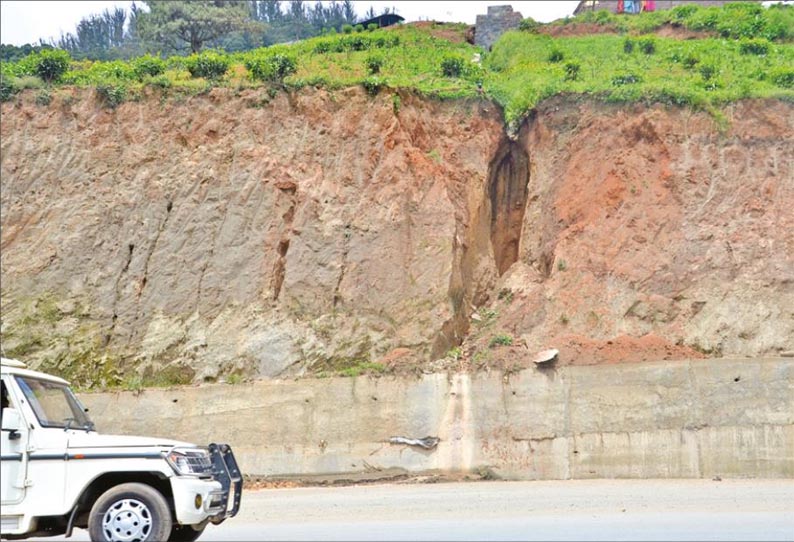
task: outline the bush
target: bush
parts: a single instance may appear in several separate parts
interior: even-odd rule
[[[353,31],[353,26],[349,24],[343,24],[342,27],[342,32],[345,34],[351,34]]]
[[[249,58],[245,63],[246,67],[249,71],[254,79],[273,82],[283,82],[283,79],[297,71],[297,64],[294,58],[285,54],[277,53],[275,54],[260,54]]]
[[[623,43],[623,47],[624,53],[629,54],[633,52],[635,45],[634,41],[630,38],[626,38]]]
[[[551,51],[548,57],[548,62],[555,63],[561,62],[564,58],[564,53],[561,51],[556,49]]]
[[[165,62],[161,59],[148,54],[131,61],[133,70],[137,78],[142,81],[146,76],[153,77],[164,73],[165,69]]]
[[[685,57],[682,63],[685,68],[690,69],[694,68],[700,61],[696,56],[690,54]]]
[[[321,54],[328,53],[331,49],[331,45],[329,41],[320,41],[315,44],[313,51],[317,54]]]
[[[369,76],[361,83],[369,95],[373,96],[377,95],[386,82],[383,79],[376,76]]]
[[[794,89],[794,69],[780,67],[771,71],[770,76],[771,81],[777,86],[785,88]]]
[[[578,79],[581,69],[581,64],[574,62],[569,62],[564,65],[565,76],[565,80],[574,81]]]
[[[739,50],[741,54],[763,56],[767,55],[769,51],[769,42],[764,39],[743,39],[739,45]]]
[[[638,46],[640,50],[647,55],[653,55],[656,51],[656,43],[654,39],[650,38],[643,38],[638,41]]]
[[[371,32],[378,29],[379,28],[378,24],[374,23],[371,23],[367,25],[367,31]]]
[[[441,71],[444,76],[449,77],[460,77],[463,73],[465,66],[465,62],[463,58],[456,56],[447,56],[441,60]]]
[[[50,92],[46,89],[41,89],[37,94],[35,98],[35,104],[42,106],[47,106],[51,103],[52,99]]]
[[[527,17],[520,22],[519,26],[519,30],[522,31],[532,33],[536,33],[540,27],[540,23],[536,21],[530,17]]]
[[[365,63],[367,70],[369,74],[378,74],[383,66],[384,61],[382,57],[377,55],[370,55],[365,59]]]
[[[109,84],[101,84],[96,87],[97,94],[104,105],[105,105],[111,108],[115,108],[123,102],[126,97],[126,93],[127,91],[126,86],[118,84],[119,85]]]
[[[355,32],[359,32],[359,33],[364,31],[364,26],[361,24],[356,24],[354,27]]]
[[[369,38],[365,36],[357,36],[351,36],[343,40],[344,47],[348,50],[355,51],[361,51],[365,50],[369,48],[370,42]]]
[[[706,64],[699,67],[699,72],[704,81],[708,81],[712,79],[717,73],[717,69],[714,65]]]
[[[628,73],[616,76],[612,78],[611,83],[614,86],[620,86],[639,83],[642,81],[641,77],[635,74]]]
[[[5,102],[10,100],[19,90],[18,86],[15,83],[14,79],[11,76],[3,75],[0,78],[0,102]]]
[[[489,345],[490,348],[493,348],[497,346],[511,346],[513,343],[513,337],[509,335],[504,334],[500,334],[495,336],[490,340]]]
[[[185,66],[193,78],[201,77],[212,80],[216,80],[224,76],[230,65],[230,60],[226,55],[213,51],[206,51],[201,53],[192,55],[185,59]]]
[[[71,58],[68,52],[57,49],[45,49],[35,55],[30,55],[35,58],[34,63],[35,76],[37,75],[47,82],[51,82],[59,80],[68,69]]]

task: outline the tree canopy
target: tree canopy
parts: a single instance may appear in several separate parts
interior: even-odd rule
[[[218,39],[232,32],[246,29],[251,24],[248,6],[245,2],[218,0],[148,0],[143,3],[150,9],[139,15],[138,29],[142,37],[178,50],[188,46],[193,53],[199,52],[206,42]]]

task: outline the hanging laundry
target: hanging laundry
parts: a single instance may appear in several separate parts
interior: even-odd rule
[[[617,5],[617,13],[619,14],[624,13],[624,0],[618,0]]]
[[[625,10],[625,12],[631,14],[635,13],[635,0],[625,0],[624,4]]]
[[[645,7],[645,11],[650,12],[654,12],[655,10],[655,0],[646,0]]]

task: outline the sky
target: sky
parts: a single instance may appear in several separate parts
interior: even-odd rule
[[[58,38],[62,33],[73,32],[81,18],[115,7],[129,8],[131,1],[111,0],[54,1],[0,0],[0,42],[5,44],[22,45],[28,43],[38,43],[39,39]],[[496,1],[450,1],[386,0],[382,1],[354,1],[357,12],[362,17],[371,5],[379,15],[386,8],[396,8],[396,12],[409,22],[419,20],[432,20],[475,24],[476,14],[485,14],[489,5],[510,5],[524,16],[543,22],[548,22],[572,14],[579,1],[542,0],[522,1],[500,0]]]

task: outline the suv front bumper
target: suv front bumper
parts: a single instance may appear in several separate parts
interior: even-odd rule
[[[238,513],[240,505],[242,489],[242,477],[230,446],[223,444],[209,444],[209,449],[212,466],[212,479],[179,476],[171,478],[176,520],[183,525],[194,525],[207,521],[218,524]]]

